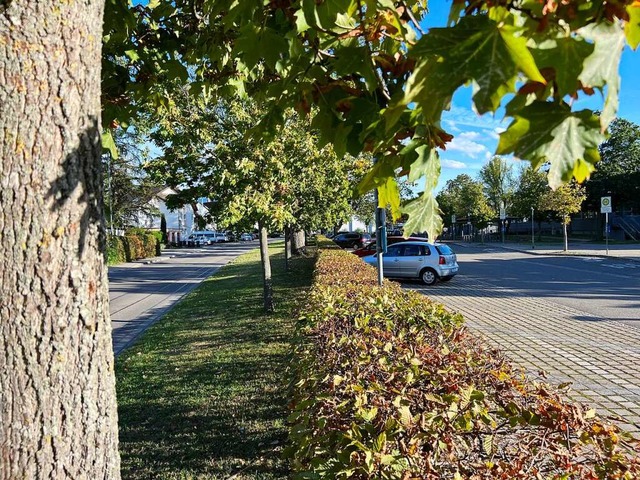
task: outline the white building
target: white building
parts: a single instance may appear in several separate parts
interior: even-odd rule
[[[150,230],[160,231],[162,215],[165,217],[168,241],[170,243],[176,243],[187,238],[194,230],[201,230],[197,225],[195,221],[196,216],[191,205],[185,205],[177,209],[172,210],[167,207],[166,202],[168,197],[177,193],[176,191],[169,187],[164,187],[156,192],[149,202],[155,213],[142,213],[138,214],[136,226]],[[196,203],[196,209],[199,216],[204,217],[208,214],[208,209],[200,203]],[[207,229],[211,229],[215,230],[215,225],[207,225]]]

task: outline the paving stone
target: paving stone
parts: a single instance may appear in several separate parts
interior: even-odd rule
[[[513,361],[530,375],[535,375],[541,370],[547,371],[547,382],[552,383],[573,382],[570,397],[586,402],[599,410],[620,416],[626,424],[622,427],[631,431],[637,430],[636,423],[640,406],[640,331],[627,325],[599,318],[579,310],[542,299],[529,297],[509,288],[500,288],[481,279],[470,276],[459,276],[454,281],[429,288],[413,286],[407,287],[421,291],[434,300],[463,315],[470,330],[482,336],[489,345],[499,348]]]

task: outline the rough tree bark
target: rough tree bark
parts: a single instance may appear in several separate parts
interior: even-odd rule
[[[272,280],[271,267],[268,246],[268,233],[262,221],[258,222],[260,237],[260,246],[261,260],[263,275],[263,287],[264,311],[269,313],[274,311],[273,291]]]
[[[38,478],[119,479],[117,414],[106,273],[103,254],[105,243],[100,156],[100,73],[103,0],[2,1],[0,13],[0,479]]]

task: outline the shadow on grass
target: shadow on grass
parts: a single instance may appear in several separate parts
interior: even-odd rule
[[[272,261],[277,312],[271,315],[263,315],[261,270],[258,254],[252,251],[224,268],[189,295],[117,360],[117,378],[123,479],[172,478],[224,478],[237,473],[237,478],[266,479],[288,477],[287,464],[280,459],[280,450],[286,438],[287,368],[289,346],[294,327],[293,309],[300,304],[311,281],[313,258],[295,259],[292,272],[285,272],[282,255],[274,255]]]

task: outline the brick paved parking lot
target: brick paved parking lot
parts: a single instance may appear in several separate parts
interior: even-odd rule
[[[512,289],[495,285],[479,277],[460,275],[450,282],[427,288],[416,284],[405,284],[406,288],[416,289],[464,316],[470,329],[484,336],[487,342],[499,348],[518,365],[522,366],[530,375],[537,375],[540,370],[546,372],[548,382],[556,384],[572,382],[571,398],[591,405],[602,415],[622,419],[624,429],[640,433],[640,330],[626,324],[603,319],[587,312],[542,298],[535,298]]]

